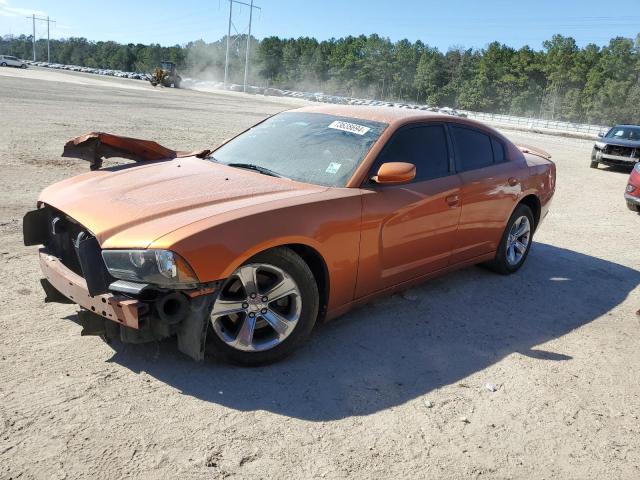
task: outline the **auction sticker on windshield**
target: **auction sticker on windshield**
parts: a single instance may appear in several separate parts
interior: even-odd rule
[[[371,128],[360,125],[352,123],[341,121],[333,121],[328,127],[334,129],[353,133],[359,135],[363,135],[368,132]]]
[[[326,173],[335,174],[340,169],[341,165],[340,163],[332,162],[331,162],[325,171]]]

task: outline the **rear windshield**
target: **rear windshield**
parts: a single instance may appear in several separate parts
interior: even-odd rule
[[[210,158],[215,161],[226,164],[240,163],[249,164],[268,169],[282,176],[298,181],[320,185],[341,187],[346,185],[356,168],[387,126],[387,124],[365,120],[317,113],[299,112],[283,112],[268,119],[232,140],[215,151]]]

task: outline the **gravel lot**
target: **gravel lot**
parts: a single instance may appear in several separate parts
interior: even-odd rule
[[[622,197],[628,172],[587,168],[592,141],[507,132],[517,142],[537,145],[551,152],[558,167],[558,188],[552,211],[540,229],[526,266],[508,279],[474,267],[428,282],[401,295],[381,299],[317,329],[310,342],[292,358],[267,368],[243,369],[209,361],[198,365],[177,352],[174,342],[144,345],[108,345],[95,337],[80,337],[80,328],[73,320],[74,306],[43,304],[35,248],[22,247],[21,219],[45,185],[87,170],[86,162],[59,158],[64,141],[92,129],[156,140],[168,146],[186,150],[211,146],[267,115],[291,107],[291,101],[232,94],[153,88],[142,82],[34,69],[24,71],[0,69],[0,330],[0,478],[266,478],[477,478],[640,479],[640,300],[640,251],[638,240],[640,217],[627,210]]]

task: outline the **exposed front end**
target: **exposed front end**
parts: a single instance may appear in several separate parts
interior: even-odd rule
[[[609,144],[604,142],[596,142],[593,149],[591,158],[592,162],[598,162],[609,166],[626,167],[632,166],[640,160],[640,147]]]
[[[200,284],[186,263],[179,256],[166,251],[140,250],[133,251],[103,250],[91,231],[64,213],[44,203],[39,209],[26,213],[23,223],[24,245],[41,245],[39,260],[44,277],[41,281],[48,302],[75,303],[80,307],[78,318],[83,328],[82,335],[96,335],[129,343],[140,343],[157,340],[176,335],[179,349],[196,360],[201,360],[204,355],[204,344],[210,311],[217,293],[217,283]]]

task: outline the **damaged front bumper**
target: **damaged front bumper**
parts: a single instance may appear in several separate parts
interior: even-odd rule
[[[117,280],[109,276],[100,253],[100,247],[91,233],[59,211],[44,207],[26,214],[23,221],[24,245],[43,245],[39,252],[39,261],[44,277],[41,282],[46,295],[45,302],[74,303],[80,307],[78,318],[83,328],[82,335],[99,335],[108,339],[116,339],[128,343],[141,343],[158,340],[172,336],[177,336],[179,350],[197,361],[203,360],[210,313],[218,294],[220,281],[200,285],[190,290],[171,290],[151,285]]]
[[[640,159],[639,152],[634,150],[628,155],[618,155],[607,153],[600,149],[594,147],[592,154],[591,160],[596,161],[605,165],[616,167],[627,167],[635,165]]]
[[[58,292],[81,307],[98,315],[132,329],[140,329],[140,321],[148,310],[148,306],[137,300],[126,297],[109,293],[93,296],[89,294],[85,279],[68,268],[56,257],[50,254],[44,249],[40,249],[39,256],[41,270],[47,282]],[[63,301],[52,292],[48,287],[43,285],[48,297],[44,301]]]
[[[101,168],[104,159],[115,157],[130,159],[137,162],[170,160],[176,158],[195,156],[204,159],[211,151],[206,149],[189,152],[178,151],[170,149],[150,140],[138,139],[100,132],[90,132],[86,134],[72,139],[65,144],[62,157],[77,158],[89,161],[91,170],[96,170]]]

